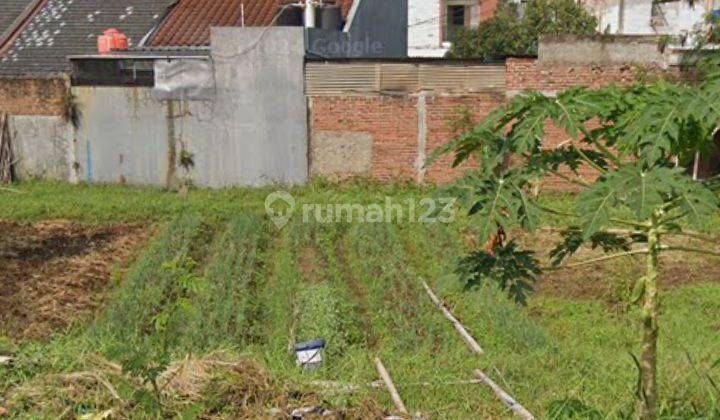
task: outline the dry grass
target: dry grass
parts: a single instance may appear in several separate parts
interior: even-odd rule
[[[136,224],[122,224],[110,227],[89,227],[66,221],[51,221],[33,225],[13,222],[0,222],[0,267],[0,328],[6,336],[17,338],[42,338],[62,329],[78,318],[82,318],[94,312],[102,304],[104,295],[110,285],[108,280],[113,269],[125,266],[147,241],[148,232],[145,226]]]

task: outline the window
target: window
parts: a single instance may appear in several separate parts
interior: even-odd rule
[[[467,7],[464,5],[448,5],[446,12],[446,27],[445,40],[452,42],[457,32],[462,28],[466,26],[467,17]]]

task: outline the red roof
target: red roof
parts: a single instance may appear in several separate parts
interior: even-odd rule
[[[155,47],[205,46],[210,44],[210,27],[240,26],[244,16],[244,26],[271,26],[281,4],[286,4],[287,0],[179,0],[170,11],[155,33],[148,41],[146,46]],[[336,0],[335,3],[341,6],[345,18],[352,4],[353,0]]]

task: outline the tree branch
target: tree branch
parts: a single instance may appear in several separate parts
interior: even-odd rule
[[[554,267],[548,267],[544,270],[553,271],[564,269],[567,269],[580,267],[585,265],[589,265],[614,259],[619,258],[626,257],[634,255],[643,254],[648,254],[650,249],[644,248],[643,249],[633,250],[625,252],[614,254],[604,256],[571,264]]]
[[[537,207],[541,210],[554,215],[570,217],[576,218],[577,216],[575,214],[558,210],[553,209],[549,207],[544,206],[538,203],[536,203]]]
[[[548,168],[545,169],[552,174],[573,184],[584,187],[589,187],[591,184],[579,177],[572,178],[559,172],[559,171]]]
[[[612,153],[607,147],[603,145],[595,138],[589,134],[584,126],[580,128],[581,133],[582,132],[586,139],[590,139],[591,143],[596,147],[612,161],[615,165],[620,166],[622,165],[622,160],[617,156]]]
[[[707,242],[716,244],[719,240],[695,231],[689,231],[685,230],[677,232],[667,231],[662,230],[658,233],[664,234],[677,235],[681,236],[685,236]]]
[[[709,255],[716,256],[720,257],[720,251],[710,250],[699,248],[683,246],[664,246],[660,248],[663,251],[676,251],[696,253],[704,254]]]
[[[646,230],[650,227],[649,224],[643,223],[641,222],[629,221],[621,219],[613,218],[608,219],[612,222],[623,225],[641,228],[641,230]]]

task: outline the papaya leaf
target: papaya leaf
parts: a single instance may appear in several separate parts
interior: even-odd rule
[[[520,251],[513,240],[504,246],[496,246],[491,253],[483,251],[476,251],[461,260],[456,271],[460,278],[466,282],[466,288],[476,288],[488,280],[493,280],[504,291],[519,304],[525,305],[529,294],[533,292],[533,285],[541,271],[532,251]]]
[[[610,218],[610,211],[617,206],[621,198],[637,178],[634,168],[626,167],[608,173],[601,179],[578,195],[575,201],[575,209],[579,216],[584,239],[588,239],[608,225]]]

